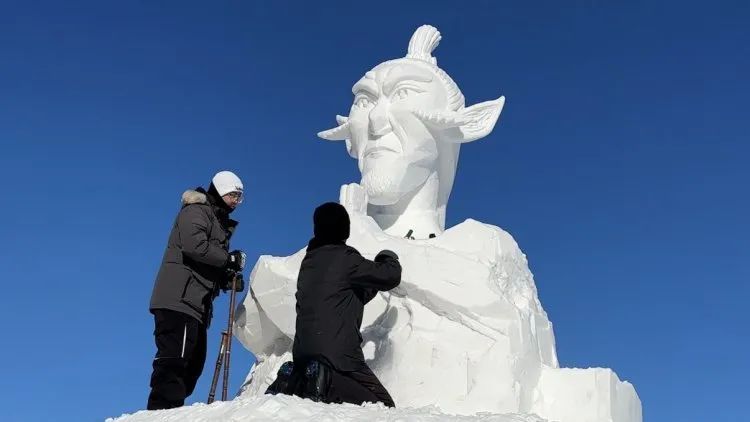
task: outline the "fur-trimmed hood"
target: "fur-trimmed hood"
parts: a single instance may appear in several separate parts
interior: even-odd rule
[[[185,191],[182,195],[182,205],[197,204],[207,204],[208,200],[206,194],[198,191],[190,189]]]
[[[194,204],[207,205],[212,208],[213,212],[225,228],[229,229],[231,232],[238,225],[238,221],[229,218],[229,214],[234,210],[225,205],[220,197],[218,200],[224,206],[218,206],[214,204],[215,199],[215,188],[212,186],[207,193],[203,188],[189,189],[182,194],[181,202],[183,207]],[[211,199],[208,195],[212,195]]]

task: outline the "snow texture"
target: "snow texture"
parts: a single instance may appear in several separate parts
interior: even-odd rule
[[[313,421],[321,422],[332,421],[383,421],[400,421],[455,421],[506,422],[547,422],[546,420],[530,415],[506,415],[486,414],[469,417],[443,414],[433,407],[417,409],[389,409],[380,404],[367,404],[359,406],[349,404],[335,405],[327,405],[291,396],[274,396],[269,395],[253,397],[245,396],[226,402],[215,402],[210,405],[200,403],[175,409],[155,411],[141,411],[131,415],[125,414],[120,417],[107,419],[107,422],[185,422],[270,421],[308,422]]]

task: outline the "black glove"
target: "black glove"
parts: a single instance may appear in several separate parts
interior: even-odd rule
[[[376,256],[374,260],[376,262],[382,262],[388,259],[392,259],[397,260],[399,259],[398,255],[394,252],[390,250],[381,250]]]
[[[246,254],[239,250],[235,250],[231,252],[230,251],[226,267],[235,271],[240,272],[244,269],[246,262]]]
[[[244,289],[244,278],[242,274],[238,272],[236,273],[231,272],[221,287],[224,292],[228,291],[232,289],[232,282],[234,277],[236,277],[235,286],[235,292],[242,292]]]

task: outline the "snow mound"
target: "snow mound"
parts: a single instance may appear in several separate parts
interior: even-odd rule
[[[176,422],[191,421],[195,422],[254,421],[315,421],[319,422],[330,421],[459,421],[502,422],[549,422],[534,415],[498,414],[485,413],[474,416],[459,416],[440,413],[434,406],[418,408],[389,409],[380,404],[366,404],[362,406],[347,404],[323,404],[292,396],[278,395],[265,395],[261,396],[243,396],[231,401],[214,403],[210,405],[199,403],[174,409],[155,411],[140,411],[131,415],[126,414],[116,418],[109,418],[105,422]]]

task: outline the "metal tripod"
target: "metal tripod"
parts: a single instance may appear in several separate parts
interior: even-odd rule
[[[236,292],[236,284],[239,273],[235,273],[232,280],[229,309],[229,317],[226,330],[222,331],[219,353],[216,360],[215,369],[213,376],[207,403],[210,404],[215,400],[215,392],[222,365],[224,366],[224,372],[222,394],[221,400],[226,402],[227,396],[231,352],[232,334],[232,325],[234,320],[234,316]]]

